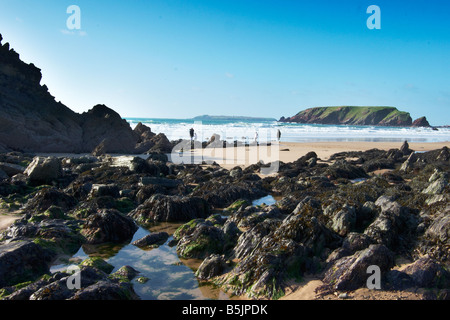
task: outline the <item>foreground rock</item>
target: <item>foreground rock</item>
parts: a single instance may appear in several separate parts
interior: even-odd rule
[[[55,255],[47,251],[37,244],[30,241],[17,241],[6,244],[0,245],[0,288],[6,286],[28,281],[33,280],[49,271],[49,265]]]
[[[344,257],[336,261],[328,270],[325,274],[323,280],[325,284],[336,290],[354,290],[366,286],[368,277],[368,268],[371,266],[376,266],[381,270],[382,275],[392,268],[394,265],[394,255],[388,248],[383,245],[370,245],[368,249],[356,252],[353,256]]]
[[[120,271],[110,275],[94,267],[86,266],[81,266],[75,273],[67,272],[56,272],[50,276],[44,277],[39,280],[20,289],[16,290],[13,289],[2,299],[7,300],[140,300],[135,292],[132,285],[127,278],[122,276]],[[77,276],[79,280],[79,289],[75,285]]]

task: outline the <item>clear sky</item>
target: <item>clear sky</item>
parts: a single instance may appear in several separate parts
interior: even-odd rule
[[[105,104],[126,117],[188,118],[203,114],[278,117],[291,116],[308,107],[350,105],[359,106],[394,106],[401,110],[410,112],[414,119],[425,115],[432,125],[450,125],[450,0],[417,0],[413,1],[375,0],[316,1],[284,0],[265,1],[223,0],[162,1],[158,0],[103,1],[81,0],[0,0],[0,32],[25,62],[32,62],[43,70],[42,84],[46,84],[54,97],[76,112],[85,112],[97,103]],[[66,11],[70,5],[78,5],[81,11],[81,30],[69,30],[65,22],[71,16]],[[381,29],[370,30],[365,23],[370,16],[366,11],[371,4],[381,8]]]

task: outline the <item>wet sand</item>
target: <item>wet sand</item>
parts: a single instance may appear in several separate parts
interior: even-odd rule
[[[288,142],[274,143],[270,146],[265,147],[259,146],[237,147],[224,149],[220,148],[212,149],[207,148],[193,151],[192,155],[198,157],[202,155],[204,160],[214,161],[224,168],[229,169],[237,166],[246,167],[261,160],[268,163],[279,160],[285,163],[292,162],[312,151],[316,153],[319,159],[326,162],[333,154],[346,151],[366,151],[372,149],[388,150],[393,149],[399,149],[403,143],[395,142],[353,142],[316,142],[300,143]],[[410,149],[419,152],[429,151],[443,148],[445,146],[450,147],[450,142],[433,142],[431,143],[409,143]],[[187,161],[190,155],[185,155]]]
[[[0,213],[0,232],[5,230],[15,221],[21,218],[21,216],[16,214],[8,214]]]

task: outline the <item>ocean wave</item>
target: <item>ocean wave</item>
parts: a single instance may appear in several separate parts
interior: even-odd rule
[[[133,129],[140,122],[150,127],[152,132],[165,134],[169,140],[189,139],[189,130],[192,126],[196,132],[199,140],[204,141],[208,140],[213,134],[219,134],[221,138],[229,141],[238,140],[253,140],[256,132],[258,132],[258,140],[261,142],[272,141],[276,139],[278,129],[282,132],[282,141],[291,142],[341,141],[385,141],[434,142],[441,142],[450,141],[450,128],[440,128],[436,130],[432,128],[396,127],[356,126],[330,125],[323,125],[282,123],[274,121],[260,122],[247,122],[243,121],[235,122],[214,121],[208,122],[202,122],[185,119],[160,119],[130,118],[126,119]]]

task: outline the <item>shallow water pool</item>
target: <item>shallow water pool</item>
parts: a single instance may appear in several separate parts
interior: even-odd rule
[[[202,260],[193,259],[185,260],[179,258],[176,252],[176,246],[172,247],[168,246],[168,242],[174,238],[172,236],[162,245],[157,248],[149,249],[141,249],[131,244],[132,242],[145,236],[152,232],[165,231],[171,234],[181,224],[173,224],[167,223],[156,226],[147,230],[140,226],[129,244],[119,245],[114,245],[82,246],[78,252],[72,256],[71,261],[80,261],[90,257],[100,257],[115,267],[112,272],[116,271],[121,267],[127,265],[132,267],[141,273],[132,281],[136,293],[143,300],[192,300],[215,299],[226,300],[230,297],[219,289],[214,288],[210,285],[201,285],[194,274]],[[71,263],[69,262],[56,265],[51,268],[51,272],[61,271],[66,269]],[[144,283],[140,283],[135,279],[139,277],[146,277],[150,280]]]

